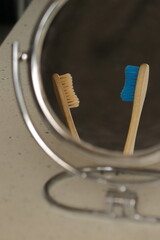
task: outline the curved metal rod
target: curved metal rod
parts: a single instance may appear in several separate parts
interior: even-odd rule
[[[52,116],[53,112],[51,107],[47,100],[47,99],[43,86],[41,74],[39,66],[41,65],[41,54],[44,42],[45,37],[47,33],[49,27],[52,21],[58,13],[68,0],[54,0],[50,5],[41,19],[36,31],[31,47],[30,66],[30,71],[32,79],[32,84],[34,91],[35,96],[37,100],[37,102],[45,117],[53,128],[57,130],[58,133],[66,138],[72,138],[71,136],[65,133],[65,132],[59,125]]]
[[[143,169],[135,169],[137,168],[131,169],[130,168],[124,169],[116,167],[111,167],[107,166],[105,167],[91,167],[80,169],[84,172],[87,173],[88,177],[96,177],[93,175],[98,173],[98,174],[103,176],[105,174],[114,174],[114,176],[110,176],[107,180],[105,177],[106,181],[110,184],[117,185],[124,185],[141,184],[145,184],[160,180],[160,171],[155,170]],[[142,179],[138,179],[122,180],[117,177],[122,176],[126,176],[124,175],[129,175],[135,177],[139,176]],[[97,181],[98,183],[98,177],[100,182],[100,179],[102,178],[97,176]],[[143,179],[144,178],[142,177],[146,177],[146,179]],[[115,180],[114,178],[115,176]]]
[[[86,208],[74,207],[62,203],[54,197],[53,189],[56,184],[61,181],[63,181],[71,177],[76,177],[72,175],[71,175],[66,172],[62,172],[62,173],[56,175],[51,178],[45,183],[44,188],[44,194],[46,201],[52,205],[50,206],[54,206],[62,210],[63,210],[74,213],[85,214],[89,214],[93,216],[98,216],[105,217],[109,218],[120,219],[124,218],[133,221],[151,223],[159,223],[160,221],[160,217],[154,216],[146,216],[138,213],[136,209],[136,207],[133,207],[132,211],[128,213],[123,212],[123,214],[121,215],[116,214],[112,208],[107,210],[90,209]],[[81,169],[81,171],[85,171],[85,167],[84,169]],[[95,168],[90,168],[90,171],[91,171]],[[51,192],[51,187],[52,189],[52,195]],[[89,169],[87,170],[88,172],[89,170]]]
[[[18,42],[14,42],[12,46],[12,62],[13,80],[14,86],[17,100],[19,107],[25,123],[33,137],[39,145],[50,158],[65,169],[73,174],[78,175],[83,177],[87,177],[86,176],[75,168],[70,165],[64,161],[53,152],[46,144],[38,133],[33,124],[28,112],[24,98],[20,81],[19,76],[19,44]]]

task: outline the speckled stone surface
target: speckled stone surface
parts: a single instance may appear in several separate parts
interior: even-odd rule
[[[121,240],[135,239],[146,240],[154,239],[159,240],[160,230],[160,225],[146,224],[141,224],[125,221],[116,221],[99,217],[93,217],[88,215],[84,216],[77,214],[67,213],[51,207],[46,201],[43,195],[43,187],[45,182],[53,175],[63,170],[49,159],[37,145],[29,133],[24,124],[18,109],[12,83],[11,62],[11,43],[16,40],[20,41],[22,49],[27,50],[30,43],[30,37],[39,17],[43,11],[44,7],[48,4],[49,0],[34,0],[21,19],[15,26],[2,45],[0,49],[0,146],[0,240],[76,240],[104,240],[108,239]],[[91,200],[90,196],[94,196],[94,204],[98,205],[100,200],[97,194],[106,190],[101,186],[99,191],[94,184],[85,183],[81,180],[76,181],[62,183],[61,187],[56,190],[56,195],[68,203],[71,199],[78,207],[86,199],[88,206]],[[143,186],[134,186],[133,190],[137,189],[140,196],[139,207],[140,211],[144,213],[160,215],[160,212],[158,208],[160,196],[159,189],[159,182]],[[21,70],[21,76],[23,80],[24,89],[28,89],[25,63]],[[30,110],[33,115],[34,111],[35,121],[38,115],[30,102],[30,96],[27,95],[29,105],[31,104]],[[50,139],[50,133],[47,129],[43,129],[43,136]],[[60,148],[58,140],[54,139],[53,144]],[[85,196],[77,194],[84,189]],[[41,123],[39,119],[36,126],[41,127]]]

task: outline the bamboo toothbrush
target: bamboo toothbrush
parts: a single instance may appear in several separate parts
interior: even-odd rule
[[[141,115],[146,95],[148,85],[149,73],[149,65],[147,64],[142,64],[140,67],[132,66],[131,65],[127,66],[125,70],[126,76],[125,84],[123,89],[121,93],[121,97],[123,101],[133,101],[132,115],[131,116],[130,124],[126,141],[124,149],[123,154],[127,155],[129,154],[133,154],[135,145],[136,137],[140,120]]]
[[[78,140],[79,140],[79,136],[76,129],[72,116],[70,109],[70,108],[74,108],[79,106],[79,100],[74,91],[73,87],[73,83],[72,76],[68,73],[63,75],[59,75],[55,73],[54,75],[53,73],[53,84],[54,88],[58,103],[60,107],[64,117],[65,117],[66,123],[68,126],[73,137],[74,137]]]

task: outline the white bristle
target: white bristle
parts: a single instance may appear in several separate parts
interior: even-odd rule
[[[74,108],[79,106],[79,100],[74,91],[73,87],[73,83],[72,76],[69,74],[65,74],[60,76],[60,80],[62,85],[62,88],[64,92],[64,94],[66,98],[67,104],[68,102],[68,107],[70,108]]]

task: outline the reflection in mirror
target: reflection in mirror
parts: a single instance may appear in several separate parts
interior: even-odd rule
[[[71,110],[72,115],[80,138],[96,146],[115,151],[123,151],[130,121],[133,103],[131,102],[123,102],[119,96],[124,84],[124,68],[128,65],[140,66],[143,63],[148,63],[150,67],[150,78],[145,102],[142,113],[137,136],[135,150],[144,149],[151,147],[159,143],[160,133],[160,113],[158,104],[160,97],[160,83],[159,79],[160,73],[159,61],[160,49],[160,36],[159,32],[160,14],[160,1],[152,0],[133,0],[129,1],[125,0],[99,0],[69,0],[51,24],[44,43],[42,54],[42,75],[45,91],[49,101],[53,109],[63,122],[63,119],[53,87],[52,76],[55,73],[62,75],[69,72],[73,78],[74,89],[80,101],[79,107]]]

